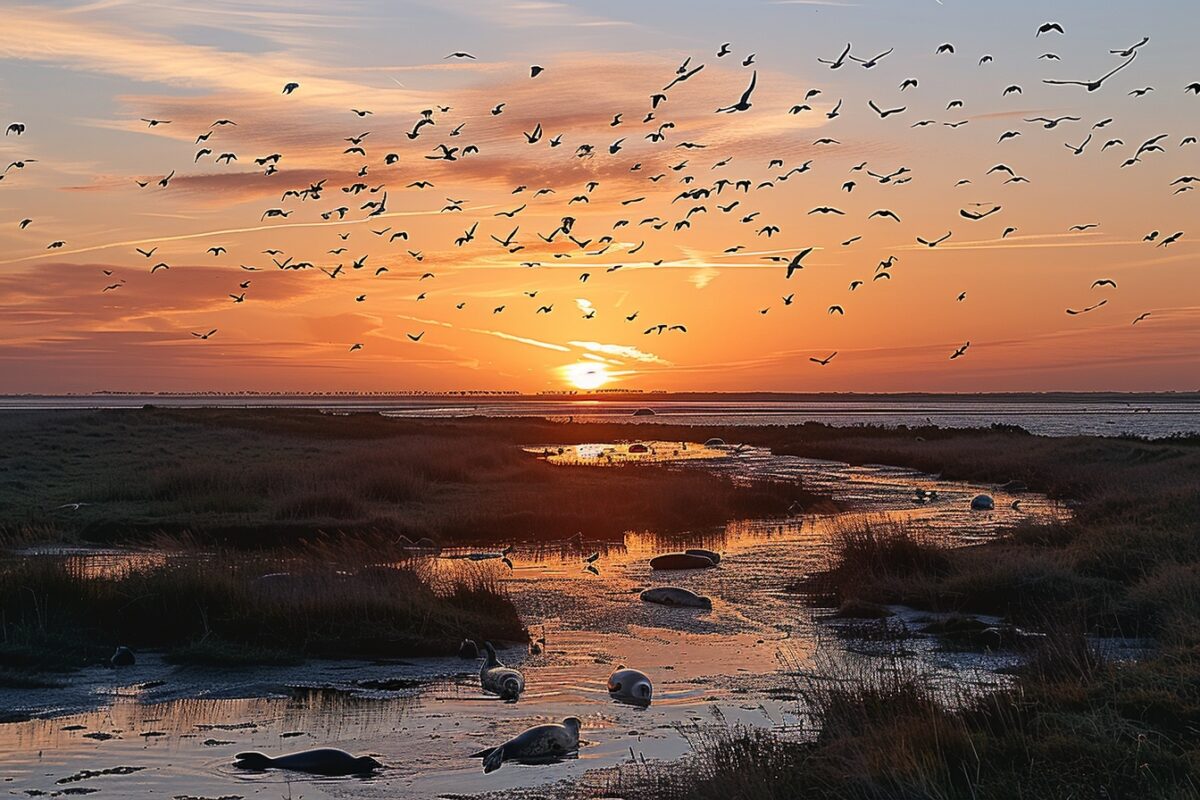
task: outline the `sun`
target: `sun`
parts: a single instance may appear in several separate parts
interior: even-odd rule
[[[590,391],[600,388],[611,382],[615,378],[608,371],[605,364],[587,361],[581,361],[572,364],[564,365],[560,370],[565,381],[577,389]]]

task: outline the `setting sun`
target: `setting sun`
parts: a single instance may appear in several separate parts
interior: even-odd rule
[[[581,361],[566,365],[560,368],[565,381],[575,388],[582,390],[594,390],[602,387],[612,381],[614,377],[608,370],[606,364],[594,362]]]

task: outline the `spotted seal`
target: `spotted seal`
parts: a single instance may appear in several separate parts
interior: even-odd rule
[[[541,724],[528,729],[497,747],[487,748],[472,754],[471,758],[483,758],[484,773],[488,773],[500,768],[505,761],[518,761],[528,763],[545,763],[557,760],[578,751],[581,720],[575,717],[566,717],[561,724]]]

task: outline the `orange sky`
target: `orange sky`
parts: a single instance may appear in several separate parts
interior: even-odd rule
[[[1080,2],[1014,4],[1003,20],[955,2],[777,2],[731,8],[705,3],[406,3],[217,2],[202,14],[181,3],[100,2],[5,7],[6,46],[0,53],[0,124],[25,124],[0,142],[2,164],[19,161],[0,181],[0,392],[254,390],[552,389],[575,385],[674,390],[927,391],[1196,389],[1200,372],[1200,287],[1193,223],[1198,194],[1172,182],[1200,171],[1200,98],[1183,88],[1200,77],[1184,28],[1192,13],[1175,0],[1139,4],[1139,29],[1130,31],[1124,15]],[[1098,90],[1044,84],[1042,78],[1094,79],[1125,60],[1111,53],[1149,35],[1133,62]],[[849,40],[863,59],[895,47],[876,67],[827,68]],[[700,73],[669,90],[649,122],[650,103],[688,57]],[[452,162],[426,159],[442,143],[480,151]],[[737,100],[757,74],[749,111],[714,114]],[[265,250],[276,249],[312,269],[279,270]],[[542,240],[569,214],[575,239]],[[281,198],[324,178],[320,199]],[[1160,147],[1122,168],[1141,143],[1161,133]],[[811,246],[802,270],[785,279],[785,260]],[[386,194],[386,212],[371,219],[361,206]],[[277,153],[279,171],[268,176],[253,159]],[[1027,118],[1077,116],[1049,130]],[[1067,34],[1035,34],[1048,19],[1061,22]],[[867,102],[905,111],[880,119]],[[428,108],[435,123],[406,136]],[[355,154],[345,139],[370,131]],[[1029,181],[1010,184],[999,163]],[[1001,209],[975,222],[962,212]],[[516,253],[499,244],[515,228]],[[951,233],[936,249],[916,243]],[[659,323],[688,329],[645,334]],[[453,242],[477,222],[473,241]],[[478,59],[444,59],[460,49]],[[666,122],[661,142],[645,138]],[[901,218],[868,217],[883,208]],[[808,213],[825,205],[844,214]]]

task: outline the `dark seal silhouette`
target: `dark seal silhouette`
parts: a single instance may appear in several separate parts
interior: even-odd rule
[[[111,666],[116,667],[130,667],[134,666],[136,662],[136,658],[133,652],[130,648],[123,646],[118,646],[110,659]]]
[[[258,770],[281,769],[325,776],[342,776],[367,774],[382,767],[381,763],[368,756],[355,756],[343,750],[332,748],[318,748],[275,757],[271,757],[259,752],[244,752],[236,755],[234,764],[237,768]]]

